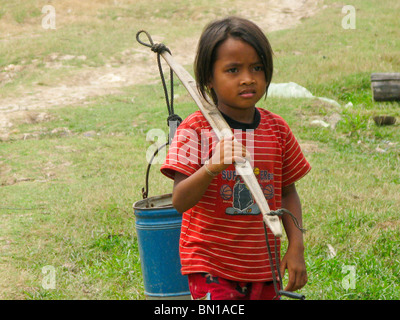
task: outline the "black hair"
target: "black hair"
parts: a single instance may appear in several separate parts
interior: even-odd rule
[[[209,90],[208,86],[213,76],[213,67],[216,60],[217,49],[224,41],[230,37],[244,41],[250,45],[255,49],[263,64],[266,82],[267,82],[266,91],[266,95],[272,78],[273,70],[273,52],[270,44],[267,38],[260,28],[254,23],[246,19],[233,16],[209,23],[204,29],[199,41],[194,66],[194,71],[198,89],[201,95],[207,100],[207,94],[209,94],[216,105],[218,101],[214,90]]]

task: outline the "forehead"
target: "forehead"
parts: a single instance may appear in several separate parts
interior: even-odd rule
[[[261,60],[256,51],[251,45],[246,42],[242,40],[230,37],[223,42],[223,43],[218,46],[216,53],[216,63],[219,59],[221,63],[223,61],[230,62],[234,61],[237,62],[251,62],[253,63],[261,61]]]

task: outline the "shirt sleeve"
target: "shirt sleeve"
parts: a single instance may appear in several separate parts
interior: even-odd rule
[[[311,166],[305,157],[303,153],[297,140],[289,127],[287,127],[288,131],[285,141],[285,147],[283,155],[282,178],[282,183],[283,187],[287,186],[299,180],[307,174],[311,170]]]
[[[201,167],[201,140],[196,130],[192,127],[188,121],[184,121],[177,129],[168,151],[165,161],[160,170],[166,176],[174,180],[175,172],[179,172],[185,175],[190,176]]]

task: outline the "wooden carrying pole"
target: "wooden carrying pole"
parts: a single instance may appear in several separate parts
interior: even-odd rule
[[[160,50],[160,54],[174,72],[178,77],[196,103],[200,110],[215,132],[219,140],[223,138],[229,138],[233,136],[232,130],[229,126],[216,106],[205,100],[200,94],[195,81],[191,75],[179,64],[174,59],[168,50]],[[253,196],[263,216],[264,221],[276,238],[282,236],[282,228],[279,217],[275,215],[268,215],[271,211],[259,184],[254,174],[253,169],[249,161],[247,160],[242,163],[234,163],[236,171],[243,179]],[[141,32],[145,32],[150,38],[146,31],[139,31],[137,35],[137,40],[142,44],[148,46],[139,40],[139,36]]]

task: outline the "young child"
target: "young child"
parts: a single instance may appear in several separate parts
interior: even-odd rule
[[[272,250],[274,270],[271,269],[262,214],[240,176],[235,173],[234,161],[251,160],[256,177],[265,195],[271,210],[286,208],[302,223],[301,205],[294,183],[308,173],[311,168],[301,151],[300,147],[288,125],[281,117],[255,105],[266,94],[273,72],[272,50],[266,36],[253,22],[237,17],[229,17],[211,23],[204,29],[199,42],[195,65],[196,79],[200,93],[205,97],[209,94],[232,129],[236,139],[224,139],[218,141],[208,122],[199,110],[186,118],[177,129],[165,162],[161,168],[162,173],[174,180],[173,204],[177,211],[183,213],[180,241],[181,274],[188,275],[190,289],[193,299],[270,299],[277,298],[274,290],[272,272],[277,274],[274,247],[274,236],[267,227],[268,240]],[[302,233],[295,226],[292,220],[284,215],[282,220],[288,239],[288,249],[280,264],[282,276],[288,270],[289,279],[285,290],[292,291],[302,288],[307,281]]]

